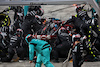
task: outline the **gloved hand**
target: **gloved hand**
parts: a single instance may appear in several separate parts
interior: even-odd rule
[[[86,11],[79,11],[77,15],[80,17],[82,17],[86,15]]]
[[[25,17],[25,19],[30,19],[28,20],[35,18],[36,13],[34,12],[36,11],[30,11]]]
[[[34,61],[29,61],[29,63],[32,63]]]
[[[36,14],[37,13],[33,10],[34,11],[31,11],[27,14],[30,16],[35,16]]]

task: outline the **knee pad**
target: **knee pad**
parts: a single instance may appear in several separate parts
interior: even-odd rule
[[[8,59],[6,60],[11,61],[15,53],[15,51],[11,48],[12,49],[8,48],[8,53],[7,57]]]
[[[22,48],[18,48],[16,49],[17,53],[22,53],[20,54],[24,53],[24,49]]]
[[[24,53],[24,49],[22,48],[18,48],[17,50],[16,48],[17,54],[19,57],[23,55]]]
[[[12,48],[8,48],[8,53],[12,54],[13,56],[15,53],[15,52]]]

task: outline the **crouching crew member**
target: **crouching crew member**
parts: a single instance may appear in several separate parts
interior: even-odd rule
[[[52,63],[50,61],[50,55],[51,49],[50,44],[47,44],[49,43],[43,40],[36,39],[35,40],[31,34],[30,34],[28,34],[25,38],[25,39],[29,46],[29,60],[31,61],[29,61],[31,64],[34,57],[34,51],[36,51],[37,58],[35,67],[41,67],[42,62],[46,67],[54,67]]]

